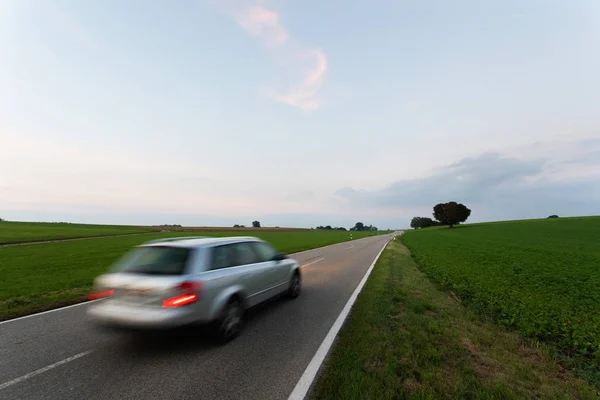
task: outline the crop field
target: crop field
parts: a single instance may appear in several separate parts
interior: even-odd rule
[[[311,399],[317,400],[412,399],[597,399],[597,389],[562,366],[552,354],[552,349],[543,343],[531,343],[513,331],[477,317],[446,291],[440,289],[419,270],[406,247],[397,240],[390,242],[372,272],[341,331],[329,356]]]
[[[600,293],[600,217],[583,217],[466,225],[455,228],[431,228],[404,233],[402,240],[409,248],[424,272],[444,287],[459,295],[469,307],[503,325],[515,328],[525,336],[551,342],[586,370],[587,377],[600,383]]]
[[[12,222],[3,221],[0,224],[0,245],[5,244],[64,239],[129,234],[148,232],[151,229],[141,227],[127,226],[94,225],[63,223]]]
[[[2,281],[0,288],[0,320],[37,311],[44,310],[84,300],[96,276],[106,271],[114,261],[132,247],[152,239],[165,237],[194,236],[194,234],[177,232],[129,236],[35,244],[0,248],[0,274]],[[282,252],[291,253],[349,240],[349,233],[342,231],[300,231],[280,232],[255,230],[251,233],[246,233],[222,231],[197,233],[198,236],[241,236],[252,235],[268,241]],[[374,232],[353,232],[353,239],[374,235]]]

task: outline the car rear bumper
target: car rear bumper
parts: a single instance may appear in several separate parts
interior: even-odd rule
[[[192,308],[184,306],[176,309],[167,309],[137,306],[124,304],[109,300],[105,300],[90,306],[87,313],[90,321],[96,324],[111,328],[134,329],[167,329],[179,327],[203,321],[199,321]]]

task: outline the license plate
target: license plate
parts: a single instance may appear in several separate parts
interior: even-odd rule
[[[146,296],[150,294],[151,290],[152,289],[128,289],[126,293],[130,296]]]
[[[151,295],[151,289],[126,289],[121,292],[121,300],[125,302],[139,304],[151,302],[153,298]]]

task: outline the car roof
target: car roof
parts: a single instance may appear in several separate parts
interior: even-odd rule
[[[219,237],[212,237],[192,236],[190,237],[182,237],[158,239],[141,244],[139,247],[146,247],[163,246],[191,248],[210,247],[217,245],[223,245],[251,241],[256,242],[263,241],[257,237],[245,236]]]

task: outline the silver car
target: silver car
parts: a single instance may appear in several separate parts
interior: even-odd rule
[[[200,238],[194,236],[153,241],[136,247],[115,263],[109,272],[96,278],[93,292],[89,299],[106,298],[90,305],[87,313],[92,320],[102,325],[124,328],[167,328],[199,323],[211,325],[216,336],[223,341],[229,341],[238,335],[242,327],[245,310],[279,294],[286,294],[292,298],[298,297],[301,289],[301,278],[298,262],[279,252],[266,242],[254,237]]]

